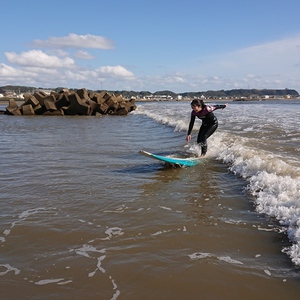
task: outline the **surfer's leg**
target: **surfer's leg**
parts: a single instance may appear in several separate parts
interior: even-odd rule
[[[207,140],[205,133],[207,130],[207,125],[202,125],[200,128],[197,139],[197,143],[201,146],[201,156],[205,156],[205,155],[207,151],[207,145],[206,138]]]
[[[207,131],[206,129],[204,136],[205,134],[206,139],[207,139],[215,132],[218,127],[218,123],[217,122],[207,127]]]
[[[215,123],[211,125],[206,125],[204,126],[202,125],[199,131],[198,137],[197,139],[197,143],[201,145],[201,156],[205,156],[207,152],[207,139],[214,133],[218,126],[218,123]]]

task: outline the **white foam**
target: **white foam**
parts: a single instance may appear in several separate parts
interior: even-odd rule
[[[300,126],[299,110],[295,103],[286,101],[278,102],[271,104],[270,102],[245,104],[232,103],[223,111],[215,111],[219,121],[219,127],[216,133],[211,136],[208,141],[208,157],[214,157],[227,164],[233,173],[244,178],[249,193],[255,197],[257,212],[276,218],[286,231],[293,245],[283,249],[291,258],[296,265],[300,265],[300,163],[299,156],[300,134],[299,130]],[[135,113],[144,115],[159,123],[174,127],[174,131],[187,132],[190,116],[190,108],[189,103],[183,102],[171,103],[151,103],[139,106]],[[201,149],[194,141],[202,121],[196,120],[192,134],[193,142],[186,145],[185,151],[199,155]]]
[[[231,264],[240,264],[242,265],[243,263],[239,261],[235,260],[228,256],[223,256],[219,257],[216,257],[220,260]]]
[[[158,206],[158,207],[163,209],[166,210],[172,211],[172,209],[168,207],[162,206]]]
[[[290,240],[294,243],[291,247],[284,248],[283,251],[288,254],[296,265],[300,265],[300,207],[300,170],[297,166],[288,164],[281,156],[275,153],[271,154],[263,150],[246,146],[247,140],[236,138],[234,142],[230,143],[226,146],[222,145],[224,140],[230,140],[230,138],[226,133],[215,138],[215,143],[213,148],[218,158],[228,164],[231,171],[236,174],[244,178],[248,182],[247,191],[256,198],[256,208],[257,212],[276,218],[286,231]],[[268,230],[259,228],[259,230]]]
[[[85,244],[81,247],[77,249],[75,249],[75,252],[79,255],[85,256],[86,257],[90,257],[89,252],[104,253],[106,252],[106,249],[101,249],[99,250],[97,249],[93,246]],[[74,250],[69,250],[72,251]]]
[[[112,238],[114,236],[120,236],[124,234],[124,231],[123,233],[122,228],[116,227],[110,227],[112,228],[108,228],[105,232],[108,236],[107,237],[102,239],[103,240],[108,240]]]
[[[243,263],[228,256],[217,256],[211,253],[208,253],[204,252],[205,253],[200,252],[198,252],[188,255],[192,260],[197,260],[206,258],[210,257],[211,258],[215,258],[219,260],[230,264],[234,264],[243,265]]]
[[[264,170],[268,168],[261,169],[260,167],[257,168],[253,168],[252,175],[249,171],[249,182],[248,189],[250,193],[256,197],[256,202],[257,204],[256,209],[259,213],[263,213],[275,218],[283,225],[287,227],[287,232],[291,241],[295,241],[298,245],[294,247],[298,248],[300,240],[299,238],[300,234],[299,229],[300,209],[299,205],[300,193],[300,182],[299,177],[292,178],[290,175],[279,175],[278,173],[282,172],[282,168],[277,168],[278,172],[274,171]],[[293,259],[296,264],[300,264],[300,255],[298,258],[294,257]],[[299,251],[295,251],[288,253],[294,255]]]
[[[106,257],[106,255],[104,255],[97,258],[98,263],[97,261],[97,269],[96,267],[95,271],[89,273],[88,276],[89,277],[93,277],[95,274],[97,270],[99,270],[103,273],[105,273],[106,272],[104,268],[101,267],[101,263],[103,259],[104,260]]]
[[[89,253],[96,253],[104,254],[105,252],[106,254],[106,249],[100,249],[100,250],[91,245],[86,244],[81,247],[77,249],[75,249],[76,254],[92,259],[96,259],[95,258],[92,254]],[[101,255],[97,257],[96,256],[97,262],[97,263],[96,267],[94,271],[88,273],[88,277],[93,277],[96,273],[98,270],[105,275],[106,271],[102,266],[102,264],[103,260],[108,256],[105,254],[105,255]],[[117,285],[112,277],[113,276],[108,276],[112,284],[114,292],[113,297],[110,299],[116,299],[120,295],[120,291],[117,289]],[[115,227],[111,228],[110,227],[107,231],[110,235],[111,231],[115,233],[122,229]],[[73,251],[75,250],[71,250],[69,251]],[[67,281],[64,283],[68,283]]]
[[[30,209],[23,212],[19,214],[18,218],[20,219],[24,219],[23,220],[27,218],[32,215],[39,213],[40,211],[44,211],[47,209],[45,208],[33,208],[35,209]]]
[[[139,114],[144,115],[154,120],[159,123],[170,126],[175,128],[175,131],[183,131],[187,130],[187,124],[186,120],[189,115],[190,114],[185,114],[187,118],[174,118],[174,109],[175,105],[172,107],[167,107],[163,108],[163,112],[162,113],[158,113],[156,107],[157,103],[148,103],[148,104],[140,106],[138,106],[137,110],[136,110],[131,113],[135,114]],[[181,111],[177,111],[177,113],[179,112]]]
[[[128,207],[124,205],[122,205],[118,207],[114,210],[106,210],[103,212],[108,213],[123,213],[126,209],[127,211]]]
[[[57,279],[47,279],[41,280],[37,282],[34,283],[37,285],[43,285],[57,283],[64,280],[64,278],[61,278]]]
[[[6,269],[5,271],[1,272],[0,271],[0,276],[3,276],[10,272],[14,272],[15,274],[16,275],[20,273],[20,270],[11,266],[8,264],[0,264],[0,267],[2,267]]]
[[[117,290],[116,291],[111,299],[112,300],[116,300],[120,294],[120,290],[117,289],[117,286],[114,279],[110,276],[109,277],[109,278],[111,281],[113,285],[113,290]]]
[[[205,253],[198,252],[188,255],[192,260],[196,260],[206,258],[212,256],[212,254],[210,253]]]
[[[10,224],[10,228],[3,231],[3,235],[7,236],[10,235],[12,229],[19,223],[26,220],[28,218],[32,215],[36,214],[42,211],[44,211],[47,209],[45,208],[33,208],[35,209],[31,209],[21,212],[18,216],[18,220],[13,222]],[[4,242],[6,241],[4,237],[0,237],[0,242]]]
[[[11,230],[9,229],[7,229],[3,231],[3,234],[7,236],[8,235],[10,234]]]
[[[64,285],[74,282],[71,280],[67,280],[65,281],[56,283],[59,285]]]
[[[150,235],[154,236],[157,236],[162,234],[165,233],[171,232],[173,230],[160,230],[162,231],[158,231]]]

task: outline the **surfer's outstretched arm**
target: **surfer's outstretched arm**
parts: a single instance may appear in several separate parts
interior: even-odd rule
[[[195,117],[192,113],[189,125],[189,127],[186,139],[187,142],[190,142],[191,138],[191,133],[194,125],[195,119]]]

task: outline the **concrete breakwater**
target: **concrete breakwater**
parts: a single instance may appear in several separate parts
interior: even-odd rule
[[[134,99],[126,100],[120,95],[115,95],[104,91],[100,92],[88,92],[85,88],[75,91],[64,89],[57,93],[53,92],[49,95],[41,91],[38,91],[32,94],[24,94],[24,103],[18,105],[15,99],[9,99],[9,103],[5,110],[4,114],[19,116],[24,115],[62,115],[60,116],[69,115],[103,115],[107,114],[112,115],[126,115],[130,112],[136,109],[135,101]]]

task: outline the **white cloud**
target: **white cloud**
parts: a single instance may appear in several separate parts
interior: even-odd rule
[[[39,77],[39,72],[28,70],[21,69],[12,67],[5,64],[0,64],[0,85],[13,84],[17,85],[21,84],[28,85],[34,85],[39,79],[43,78],[43,76]]]
[[[18,75],[20,73],[19,70],[5,64],[1,63],[0,66],[0,77],[6,77],[4,76],[11,77]]]
[[[82,51],[77,51],[74,55],[75,58],[89,60],[95,59],[95,57],[91,55],[91,54],[86,51],[84,51],[80,50]]]
[[[69,56],[69,52],[65,51],[61,49],[51,49],[47,51],[48,54],[57,56],[62,57],[64,57]]]
[[[35,40],[31,43],[33,47],[59,48],[83,48],[104,49],[113,49],[113,42],[105,37],[92,35],[89,34],[85,35],[79,35],[72,33],[67,36],[63,37],[50,37],[45,40]]]
[[[165,77],[164,81],[170,84],[185,83],[187,83],[186,79],[181,75],[183,74],[178,75],[180,74],[173,74],[169,75],[165,76]]]
[[[177,92],[184,92],[244,88],[293,88],[299,91],[300,81],[300,58],[299,54],[300,46],[300,36],[240,49],[230,53],[224,53],[217,56],[201,57],[201,64],[196,66],[195,62],[196,58],[190,63],[192,70],[178,70],[172,73],[158,73],[152,76],[138,76],[120,65],[93,67],[89,66],[85,68],[76,64],[74,60],[70,58],[68,53],[60,49],[48,49],[47,54],[40,50],[33,50],[19,54],[12,52],[5,53],[8,62],[14,66],[0,63],[0,86],[8,84],[53,87],[61,86],[72,87],[84,87],[94,89],[102,88],[110,90],[123,89],[156,91],[165,89]],[[94,58],[88,52],[80,50],[74,54],[73,58],[88,59]],[[144,74],[148,70],[143,70]]]
[[[23,52],[19,55],[13,52],[5,52],[5,55],[7,59],[10,63],[22,66],[42,67],[53,68],[69,68],[74,66],[75,64],[74,60],[68,57],[64,58],[60,58],[56,56],[50,55],[48,55],[40,50],[31,50],[27,52]]]
[[[49,67],[49,63],[45,64],[42,66],[35,61],[34,63],[25,59],[27,55],[11,55],[10,60],[20,65],[16,68],[5,64],[0,64],[0,86],[9,84],[24,85],[47,87],[55,87],[59,86],[74,87],[82,87],[99,89],[103,85],[107,89],[114,89],[117,85],[120,89],[127,82],[135,77],[135,75],[121,66],[106,66],[90,70],[72,64],[72,68],[64,67],[66,68],[55,68]],[[25,61],[27,61],[28,65],[25,65]]]
[[[123,67],[119,65],[117,66],[103,66],[97,69],[96,71],[100,73],[99,74],[111,76],[116,77],[130,78],[130,79],[134,77],[134,74]]]

